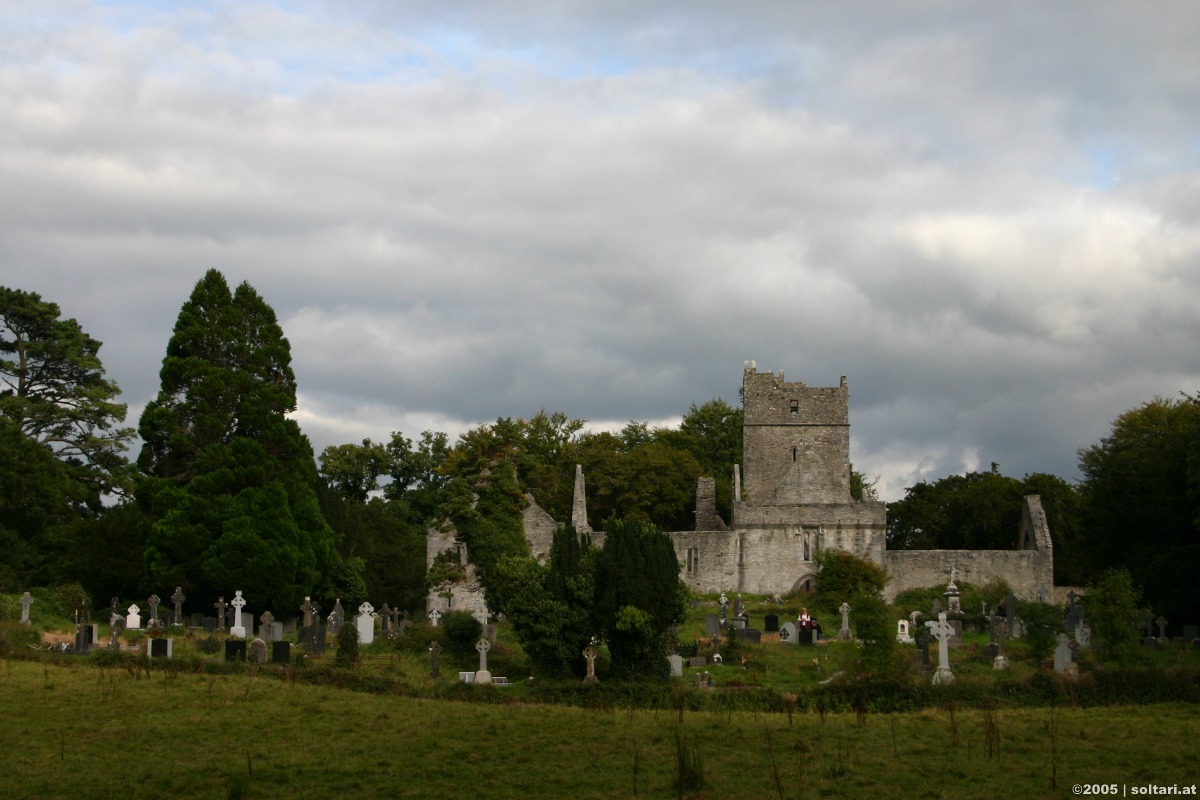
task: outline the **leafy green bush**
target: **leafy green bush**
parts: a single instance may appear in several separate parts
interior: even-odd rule
[[[403,652],[422,654],[426,653],[433,642],[438,642],[440,646],[445,647],[444,627],[436,627],[426,622],[422,621],[410,624],[403,634],[395,638],[393,647]]]
[[[831,612],[855,594],[881,594],[888,580],[887,574],[883,567],[873,561],[865,560],[845,551],[835,549],[822,551],[817,558],[820,570],[817,577],[814,604]]]
[[[1133,625],[1147,616],[1148,611],[1140,606],[1141,594],[1133,585],[1129,573],[1122,569],[1108,571],[1088,587],[1086,595],[1087,618],[1106,657],[1122,664],[1128,664],[1137,660],[1137,648],[1138,634]]]
[[[342,624],[336,638],[336,649],[335,662],[339,667],[352,668],[357,665],[359,657],[359,638],[357,628],[354,624]]]
[[[903,611],[906,617],[914,611],[919,611],[928,618],[932,615],[932,608],[935,600],[941,600],[945,607],[944,587],[912,588],[901,592],[895,598],[894,605]]]
[[[858,654],[859,668],[866,673],[888,673],[896,669],[894,624],[887,606],[877,595],[860,593],[855,595],[849,600],[856,637],[864,643]]]
[[[444,632],[447,651],[461,661],[469,661],[476,653],[475,647],[482,635],[483,626],[471,613],[464,611],[451,611],[444,616],[441,621]]]
[[[1055,646],[1058,634],[1062,628],[1062,611],[1057,607],[1049,604],[1023,602],[1018,605],[1018,613],[1024,627],[1024,635],[1030,656],[1037,663],[1044,661],[1050,656]]]

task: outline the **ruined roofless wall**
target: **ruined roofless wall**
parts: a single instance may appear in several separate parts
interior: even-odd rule
[[[743,501],[750,505],[778,505],[850,503],[848,386],[844,376],[837,388],[812,388],[800,382],[786,382],[782,374],[758,373],[753,362],[746,362],[743,378],[744,420]]]
[[[1040,599],[1044,590],[1048,595],[1053,589],[1053,546],[1046,517],[1038,495],[1028,495],[1023,500],[1021,525],[1018,535],[1019,550],[1010,551],[990,550],[948,550],[890,551],[885,553],[885,564],[890,580],[885,590],[885,597],[890,602],[905,589],[946,585],[951,567],[957,568],[960,580],[979,586],[995,578],[1003,578],[1018,598],[1031,601]]]

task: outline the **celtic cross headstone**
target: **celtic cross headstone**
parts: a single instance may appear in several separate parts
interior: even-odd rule
[[[480,655],[479,669],[475,675],[475,684],[492,684],[492,677],[487,664],[487,654],[493,645],[485,638],[481,638],[474,647]]]

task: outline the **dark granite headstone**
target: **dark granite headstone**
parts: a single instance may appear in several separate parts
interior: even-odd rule
[[[697,656],[689,659],[689,668],[695,668],[702,667],[706,666],[707,661],[705,657],[701,656]]]
[[[1192,625],[1185,625],[1183,628],[1183,639],[1185,644],[1189,644],[1194,640],[1200,637],[1200,626]]]
[[[1011,593],[1005,597],[1002,605],[1003,613],[1011,629],[1013,622],[1017,615],[1017,599]]]
[[[706,614],[706,626],[705,631],[706,635],[712,635],[720,633],[720,618],[715,614]]]
[[[201,624],[205,631],[211,633],[216,631],[217,627],[217,619],[214,617],[203,617]]]
[[[771,633],[779,632],[779,615],[769,614],[765,616],[764,632]]]
[[[317,655],[324,654],[325,650],[325,641],[326,637],[325,626],[319,624],[315,624],[302,629],[299,633],[299,643],[304,645],[306,655]]]
[[[272,643],[272,652],[271,659],[272,663],[281,664],[286,664],[290,663],[291,657],[290,648],[291,650],[291,643],[286,641],[277,641]]]
[[[927,628],[922,627],[918,632],[915,638],[917,646],[921,654],[922,664],[927,666],[930,664],[929,655],[929,651],[932,638]]]
[[[999,646],[997,642],[992,642],[984,647],[984,657],[988,662],[992,662],[999,655]]]
[[[814,642],[814,636],[815,632],[813,628],[802,627],[799,632],[799,644],[804,645],[812,645]]]
[[[164,638],[152,639],[150,643],[150,654],[152,658],[165,658],[169,656],[169,647],[168,640]]]
[[[245,640],[230,640],[225,642],[225,661],[245,661],[247,649]]]
[[[761,643],[761,636],[762,632],[756,629],[743,628],[741,629],[737,629],[737,635],[739,640],[757,644]]]

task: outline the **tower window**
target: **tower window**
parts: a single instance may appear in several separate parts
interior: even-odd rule
[[[693,574],[698,571],[699,548],[687,548],[686,553],[686,569],[687,573]]]
[[[798,400],[790,400],[790,414],[794,417],[798,416],[799,410],[799,405]]]

